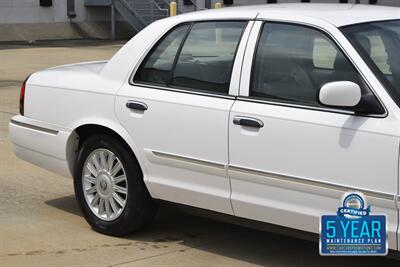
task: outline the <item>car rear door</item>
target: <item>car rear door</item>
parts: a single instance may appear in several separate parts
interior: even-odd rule
[[[130,81],[120,90],[116,99],[116,113],[122,125],[128,130],[140,153],[145,181],[152,197],[165,200],[218,211],[231,214],[232,210],[230,202],[230,185],[226,169],[228,161],[228,127],[229,113],[238,92],[239,77],[245,45],[251,26],[247,21],[203,21],[192,23],[185,23],[174,28],[165,35],[146,56]]]
[[[334,214],[339,206],[342,194],[349,190],[358,190],[365,193],[374,213],[388,215],[389,245],[394,249],[396,245],[397,211],[394,198],[397,193],[398,156],[399,146],[397,117],[386,109],[375,96],[367,82],[344,53],[327,33],[307,26],[284,23],[265,23],[257,20],[250,35],[248,47],[244,62],[240,89],[241,95],[233,105],[229,125],[229,173],[232,189],[232,203],[235,215],[311,232],[318,233],[320,216],[326,214]],[[319,104],[317,97],[319,89],[324,83],[343,80],[356,82],[362,87],[363,95],[375,100],[376,109],[362,116],[356,115],[352,111],[328,108]]]

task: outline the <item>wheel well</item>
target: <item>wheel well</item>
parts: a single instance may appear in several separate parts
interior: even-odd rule
[[[134,153],[131,148],[128,144],[121,136],[111,129],[100,125],[90,124],[86,124],[88,125],[83,125],[75,129],[75,131],[71,135],[68,141],[67,146],[67,155],[68,163],[71,174],[75,173],[74,172],[74,167],[77,154],[80,146],[88,137],[99,134],[105,134],[111,136],[119,141],[124,144],[124,146],[128,148],[128,150],[136,161],[139,167],[140,166]]]

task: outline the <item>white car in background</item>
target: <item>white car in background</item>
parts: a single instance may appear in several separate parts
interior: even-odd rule
[[[236,218],[243,218],[317,234],[320,216],[336,211],[343,192],[354,190],[363,192],[376,213],[387,214],[389,248],[398,251],[399,191],[400,99],[400,9],[374,6],[327,4],[288,4],[243,7],[197,12],[156,21],[136,35],[109,62],[93,62],[62,66],[34,73],[24,83],[21,91],[20,114],[12,118],[9,127],[16,156],[54,172],[74,177],[76,197],[89,224],[97,231],[111,235],[124,235],[140,229],[150,222],[156,211],[156,199],[217,212]]]

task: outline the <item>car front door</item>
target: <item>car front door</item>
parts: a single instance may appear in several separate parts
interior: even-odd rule
[[[230,202],[230,185],[226,169],[228,161],[228,125],[229,113],[238,91],[239,75],[243,57],[235,54],[243,54],[246,40],[250,31],[251,22],[243,21],[204,21],[179,25],[168,32],[146,56],[132,78],[119,92],[115,103],[117,116],[124,127],[128,130],[141,154],[144,179],[152,197],[165,200],[232,214],[232,209]]]
[[[396,245],[397,211],[394,198],[397,193],[398,156],[399,144],[397,118],[381,104],[360,73],[328,34],[308,26],[284,23],[265,23],[258,21],[253,28],[244,62],[240,91],[241,95],[233,106],[229,126],[229,173],[232,189],[232,203],[235,215],[311,232],[318,233],[320,216],[326,214],[334,214],[339,206],[342,194],[350,190],[357,190],[365,193],[374,213],[388,215],[389,245],[394,249]],[[362,115],[355,114],[350,110],[334,109],[322,106],[318,100],[318,92],[323,84],[336,81],[353,81],[362,87],[363,98],[372,100],[375,108]]]

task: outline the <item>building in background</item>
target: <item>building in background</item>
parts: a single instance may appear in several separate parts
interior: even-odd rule
[[[111,17],[111,10],[110,6],[111,0],[103,1],[96,1],[99,5],[93,6],[85,4],[91,1],[79,0],[0,0],[0,41],[24,41],[54,39],[71,39],[90,38],[109,39],[111,35],[110,25]],[[116,35],[121,38],[133,36],[136,32],[117,12],[116,17]]]
[[[24,41],[50,39],[64,39],[97,38],[104,39],[113,38],[124,38],[132,36],[152,21],[169,16],[169,0],[0,0],[0,41]],[[220,2],[224,6],[246,5],[253,4],[301,2],[324,3],[356,3],[400,6],[400,0],[177,0],[178,8],[178,13],[185,13],[214,7],[216,2]]]

